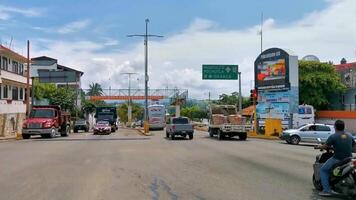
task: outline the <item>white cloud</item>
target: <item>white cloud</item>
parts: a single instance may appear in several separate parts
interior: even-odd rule
[[[42,14],[42,10],[33,8],[22,8],[12,7],[8,6],[0,5],[0,20],[7,20],[11,18],[14,14],[19,14],[28,17],[36,17],[41,15]]]
[[[218,23],[203,19],[196,19],[187,28],[179,33],[164,38],[150,41],[149,56],[150,88],[176,87],[189,89],[190,96],[201,98],[206,98],[209,90],[214,98],[223,92],[229,92],[238,91],[238,81],[201,81],[201,65],[206,63],[239,64],[239,68],[242,73],[242,87],[244,95],[248,95],[253,78],[253,64],[260,51],[259,37],[257,33],[259,29],[258,21],[256,25],[243,29],[219,30]],[[308,54],[315,54],[323,61],[331,60],[337,63],[342,57],[346,57],[349,61],[355,60],[356,40],[356,26],[353,25],[356,18],[356,1],[352,0],[331,1],[325,10],[311,13],[299,20],[280,27],[275,19],[267,19],[264,23],[264,48],[277,47],[291,49],[301,57]],[[36,56],[47,55],[58,58],[61,63],[84,71],[83,84],[84,89],[91,82],[103,83],[103,87],[108,87],[109,79],[112,88],[127,88],[127,79],[119,73],[126,72],[139,72],[141,77],[144,71],[143,42],[138,43],[134,48],[124,51],[103,51],[110,49],[103,43],[96,43],[88,41],[73,42],[69,41],[47,41],[48,49],[44,50],[35,49]],[[151,26],[155,25],[153,21]]]
[[[80,20],[71,22],[63,26],[58,29],[58,33],[62,34],[66,34],[80,31],[84,29],[90,25],[90,20],[86,19],[84,20]]]

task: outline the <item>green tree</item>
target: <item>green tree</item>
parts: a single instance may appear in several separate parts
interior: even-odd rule
[[[87,94],[89,96],[102,96],[103,94],[103,90],[100,84],[96,83],[91,83],[89,86],[89,90]]]
[[[65,87],[62,87],[58,88],[50,95],[49,100],[50,104],[53,105],[60,105],[62,109],[73,111],[75,110],[76,104],[75,99],[76,101],[76,93],[74,89]]]
[[[128,115],[127,117],[128,109],[128,104],[126,103],[120,105],[118,111],[118,115],[120,119],[120,121],[126,123],[128,120]],[[143,118],[143,115],[144,109],[138,104],[133,103],[132,106],[132,119],[139,119]]]
[[[238,105],[239,101],[239,94],[238,92],[234,92],[229,95],[230,94],[224,94],[219,95],[219,99],[213,101],[214,104],[225,105]],[[242,97],[242,106],[243,108],[247,107],[252,104],[251,103],[249,99],[249,97]]]
[[[192,105],[194,106],[186,107],[182,108],[181,112],[181,116],[184,116],[190,118],[192,120],[199,120],[207,117],[207,110],[203,109],[196,105]]]
[[[313,105],[317,109],[321,110],[330,108],[330,99],[336,96],[345,91],[346,88],[344,84],[341,83],[340,78],[333,65],[329,63],[323,63],[312,61],[299,61],[299,91],[300,103],[305,104]]]
[[[45,99],[49,99],[51,96],[52,95],[56,92],[57,88],[55,84],[51,83],[41,83],[37,80],[34,80],[34,84],[33,82],[34,88],[34,97],[39,100]]]

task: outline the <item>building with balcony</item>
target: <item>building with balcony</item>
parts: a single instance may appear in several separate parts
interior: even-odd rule
[[[27,68],[25,64],[28,60],[23,56],[19,54],[4,46],[0,45],[0,137],[8,137],[15,136],[17,132],[21,131],[23,121],[26,116],[26,106],[25,97],[27,82]]]

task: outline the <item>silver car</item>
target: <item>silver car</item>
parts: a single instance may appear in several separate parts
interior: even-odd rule
[[[318,139],[319,137],[322,143],[326,142],[327,138],[335,132],[334,126],[330,125],[322,124],[308,124],[302,126],[297,129],[291,129],[283,131],[283,132],[280,138],[283,140],[285,140],[288,144],[292,144],[296,145],[300,143],[300,142],[319,143]]]

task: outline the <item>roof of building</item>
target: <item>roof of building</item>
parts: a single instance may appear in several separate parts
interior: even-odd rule
[[[80,73],[81,77],[84,73],[84,72],[71,68],[61,65],[60,66],[58,63],[57,68],[62,70],[65,71],[74,71]]]
[[[31,58],[32,61],[43,60],[49,60],[57,62],[57,59],[56,59],[49,57],[45,56],[41,56],[39,57]]]
[[[21,55],[6,47],[0,44],[0,53],[4,54],[5,55],[15,59],[16,60],[24,63],[27,62],[27,58]]]
[[[50,57],[44,56],[39,56],[41,57],[37,57],[30,59],[33,61],[45,61],[43,60],[53,61],[54,63],[58,63],[58,60]],[[59,69],[65,71],[74,71],[81,74],[80,75],[81,77],[84,73],[84,72],[68,67],[58,64],[57,65],[57,69]]]
[[[354,62],[350,63],[340,64],[334,65],[337,71],[341,71],[346,70],[351,68],[356,67],[356,62]]]

